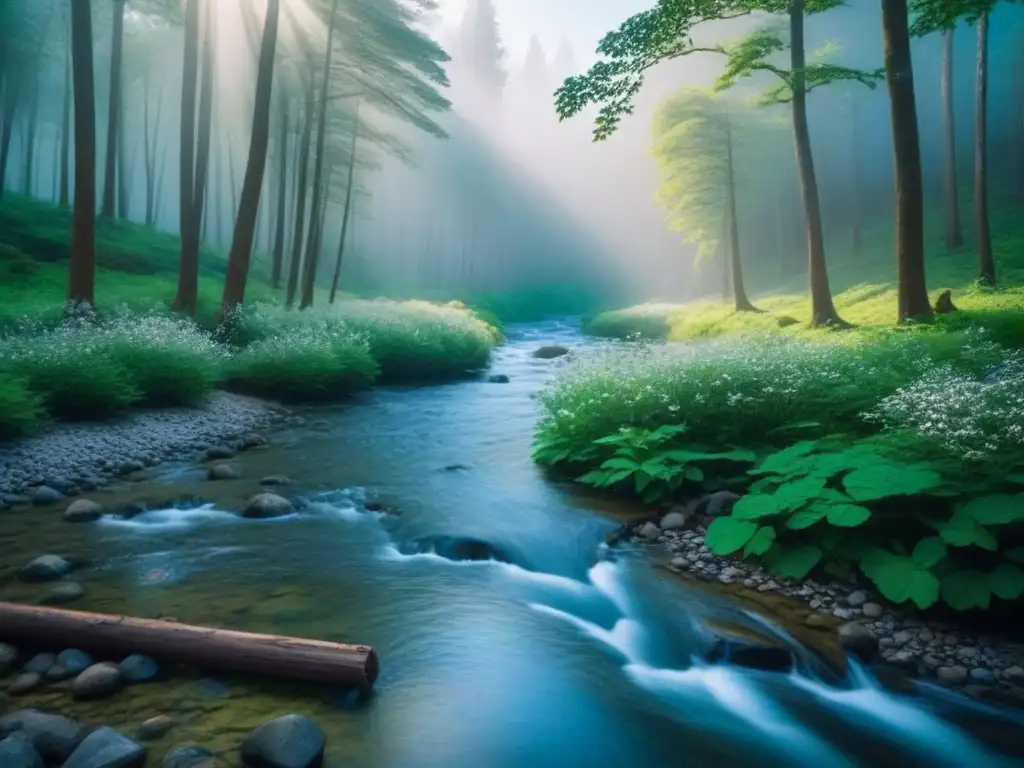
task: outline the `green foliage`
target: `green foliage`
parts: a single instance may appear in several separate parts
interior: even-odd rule
[[[7,373],[0,372],[0,440],[16,438],[32,433],[39,426],[44,414],[41,400],[30,388],[26,380]]]

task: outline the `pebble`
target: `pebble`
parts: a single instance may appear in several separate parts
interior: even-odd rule
[[[943,666],[936,670],[937,677],[941,680],[951,683],[960,683],[965,682],[968,676],[968,672],[966,668],[962,666]]]
[[[8,687],[8,693],[15,696],[27,693],[39,687],[42,683],[42,678],[39,673],[31,672],[23,672],[14,678]]]
[[[661,530],[655,523],[648,521],[640,528],[640,535],[649,540],[657,539],[661,534]]]
[[[867,602],[862,605],[861,609],[865,617],[872,618],[877,618],[881,617],[884,611],[883,607],[877,603]]]
[[[40,601],[44,605],[57,605],[72,602],[81,598],[84,596],[84,589],[79,583],[71,581],[57,583]]]
[[[158,715],[144,721],[137,730],[136,735],[140,741],[149,741],[158,739],[165,735],[169,732],[174,725],[174,721],[168,715]]]
[[[128,683],[137,683],[146,682],[156,678],[159,673],[159,666],[155,660],[143,654],[132,654],[124,659],[117,667],[124,681]]]
[[[321,765],[326,744],[326,735],[313,721],[302,715],[290,714],[261,725],[249,734],[240,747],[240,757],[242,765],[256,768],[313,768]]]
[[[99,504],[91,500],[82,498],[83,499],[77,499],[70,504],[63,515],[63,520],[72,523],[83,523],[96,521],[103,515],[103,507]]]
[[[855,608],[864,606],[867,601],[867,594],[863,591],[859,590],[852,592],[845,598],[848,605]]]
[[[214,753],[203,747],[191,745],[175,748],[164,757],[163,768],[216,768],[217,764]]]
[[[145,764],[148,750],[110,727],[100,727],[90,733],[74,750],[62,768],[140,768]]]
[[[123,683],[122,678],[117,666],[109,662],[104,662],[91,666],[78,675],[73,685],[72,694],[76,700],[93,700],[107,697],[119,691]]]
[[[24,666],[23,671],[43,675],[52,667],[57,657],[51,653],[39,653],[32,657]]]
[[[216,464],[208,468],[207,473],[208,480],[231,480],[241,478],[242,474],[239,468],[229,464]]]
[[[71,571],[72,567],[68,561],[57,555],[48,554],[36,558],[23,566],[19,572],[19,576],[23,581],[34,582],[54,581],[61,578]]]

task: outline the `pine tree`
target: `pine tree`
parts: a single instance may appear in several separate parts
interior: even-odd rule
[[[550,73],[545,53],[538,37],[534,34],[530,40],[529,47],[524,62],[522,72],[526,84],[531,87],[546,87],[551,81]]]
[[[468,4],[460,25],[456,53],[452,56],[455,63],[469,72],[476,84],[491,92],[499,92],[504,86],[508,77],[503,65],[505,54],[501,42],[496,13],[493,0],[469,0]]]

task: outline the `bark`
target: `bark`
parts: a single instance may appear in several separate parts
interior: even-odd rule
[[[941,85],[941,92],[943,116],[944,146],[945,192],[946,245],[949,251],[964,246],[959,206],[956,156],[956,139],[953,92],[954,72],[953,66],[954,46],[954,29],[943,31],[943,51]]]
[[[63,209],[67,209],[70,204],[69,194],[71,121],[72,87],[71,44],[69,40],[65,48],[65,85],[63,98],[61,132],[60,159],[60,177],[59,206]]]
[[[725,118],[726,140],[726,156],[729,234],[730,268],[735,311],[758,311],[750,301],[746,293],[744,285],[738,222],[738,214],[736,202],[732,135],[730,118],[727,114]]]
[[[230,216],[232,220],[237,216],[238,210],[238,187],[232,148],[233,143],[229,134],[228,141],[227,162],[228,166],[230,202]]]
[[[163,145],[160,152],[160,157],[157,169],[154,198],[154,226],[159,225],[163,191],[163,182],[165,175],[167,160],[167,148]]]
[[[214,41],[216,37],[215,14],[212,10],[212,3],[208,1],[205,7],[204,36],[202,59],[202,76],[199,99],[198,138],[191,216],[193,227],[189,244],[196,269],[195,285],[198,286],[198,272],[200,248],[200,235],[204,225],[208,182],[212,127],[213,91],[216,74],[214,67]],[[197,296],[192,297],[193,309],[197,300]]]
[[[186,0],[183,75],[180,132],[180,164],[179,231],[181,244],[179,278],[177,294],[172,305],[175,309],[194,312],[198,290],[198,250],[191,245],[198,238],[197,225],[194,218],[193,200],[195,184],[195,141],[196,95],[198,77],[200,0]]]
[[[33,197],[35,182],[35,162],[38,127],[39,101],[39,85],[37,76],[29,102],[29,112],[25,134],[23,140],[24,165],[23,172],[23,194],[27,197]]]
[[[150,72],[148,66],[143,75],[143,142],[145,185],[146,190],[145,207],[145,226],[152,227],[154,222],[154,203],[155,163],[154,151],[155,147],[155,141],[151,133],[150,106],[151,99],[150,92]]]
[[[312,136],[314,101],[312,76],[307,83],[306,106],[303,121],[303,130],[299,152],[296,207],[294,219],[294,226],[288,282],[286,292],[286,307],[293,306],[299,279],[305,215],[308,167]]]
[[[281,105],[281,113],[280,132],[278,144],[278,172],[276,206],[276,223],[274,236],[271,277],[272,287],[276,290],[281,288],[281,284],[285,238],[288,171],[288,139],[289,127],[288,100],[282,91],[280,99]]]
[[[378,657],[372,647],[300,638],[266,635],[182,624],[170,621],[91,613],[0,602],[0,635],[6,640],[49,648],[61,638],[75,637],[76,646],[100,655],[120,656],[140,652],[162,659],[214,669],[263,675],[322,684],[372,688],[379,671]]]
[[[111,55],[105,169],[102,203],[100,217],[112,222],[115,214],[116,174],[118,134],[121,111],[121,89],[123,46],[123,27],[125,7],[125,0],[113,0],[112,5],[113,18],[112,23],[113,33]]]
[[[909,319],[931,318],[932,312],[926,285],[924,250],[923,186],[912,62],[911,58],[907,0],[882,0],[884,62],[888,87],[893,138],[896,211],[896,251],[898,278],[898,322],[902,323]]]
[[[96,134],[95,115],[95,96],[91,0],[73,0],[71,10],[75,124],[75,185],[73,219],[69,265],[68,302],[78,305],[85,302],[91,307],[94,303],[95,261],[95,226],[96,210],[95,167]]]
[[[0,117],[0,199],[2,199],[6,185],[7,175],[14,124],[20,93],[21,82],[22,78],[19,73],[15,72],[13,67],[9,67],[7,71],[3,96],[2,113]]]
[[[975,132],[975,165],[974,174],[976,223],[978,235],[979,263],[979,282],[984,285],[994,286],[997,280],[995,263],[992,248],[988,206],[987,129],[988,55],[988,13],[983,13],[979,18],[977,24],[977,54]]]
[[[806,103],[805,55],[804,32],[804,0],[792,0],[789,9],[792,86],[792,108],[796,154],[800,177],[801,192],[806,218],[808,253],[808,267],[811,297],[811,327],[848,325],[839,316],[834,306],[828,278],[819,194],[810,139]]]
[[[337,14],[338,0],[334,0],[329,25],[320,95],[318,119],[316,156],[314,170],[312,210],[316,212],[320,210],[321,199],[324,194],[323,184],[324,158],[327,116],[327,99],[333,54],[333,44],[335,23]],[[316,222],[315,217],[310,220],[304,265],[300,310],[313,305],[314,288],[317,271],[319,251],[315,230]]]
[[[128,152],[129,144],[125,139],[129,134],[126,129],[126,122],[124,112],[124,100],[123,95],[119,100],[120,106],[119,127],[119,138],[117,144],[117,215],[120,220],[125,220],[129,219],[130,189],[130,182],[133,170],[132,166],[133,158]]]
[[[260,51],[249,155],[228,263],[222,299],[221,320],[230,322],[232,312],[243,303],[249,268],[256,219],[262,188],[269,142],[271,101],[280,9],[280,0],[268,0]]]
[[[851,96],[849,101],[850,109],[851,133],[851,207],[853,247],[855,252],[859,252],[863,246],[863,234],[862,185],[860,167],[860,137],[859,114],[854,100]]]
[[[329,303],[333,304],[335,300],[340,276],[346,242],[346,237],[351,216],[354,182],[354,175],[358,134],[360,125],[359,116],[359,102],[357,101],[355,107],[355,116],[350,147],[349,161],[347,170],[346,191],[338,252],[330,290]]]

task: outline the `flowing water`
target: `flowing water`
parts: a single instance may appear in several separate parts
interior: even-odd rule
[[[131,688],[106,701],[73,704],[61,687],[24,698],[19,705],[49,705],[88,720],[128,728],[157,713],[171,714],[177,726],[153,747],[155,757],[179,743],[196,742],[214,748],[230,763],[245,732],[271,717],[293,711],[311,715],[328,734],[328,765],[397,768],[424,766],[770,766],[948,766],[957,768],[1024,765],[1019,718],[933,687],[907,698],[891,694],[855,665],[841,678],[783,629],[737,602],[656,574],[639,555],[601,556],[603,537],[617,522],[598,501],[547,480],[530,461],[530,439],[540,409],[534,395],[559,364],[532,359],[531,351],[543,343],[583,344],[572,325],[552,323],[511,329],[509,344],[497,352],[492,372],[509,374],[510,384],[466,382],[426,388],[377,390],[354,404],[309,412],[307,425],[279,432],[268,447],[239,457],[243,480],[208,483],[194,467],[161,467],[151,481],[110,495],[151,501],[200,494],[208,503],[148,512],[127,521],[108,517],[94,525],[70,526],[40,511],[7,513],[0,546],[10,567],[46,550],[87,558],[92,565],[79,573],[87,597],[75,607],[375,645],[383,669],[372,697],[276,682],[183,672],[162,682]],[[796,673],[763,672],[703,661],[711,625],[725,625],[790,646],[799,660]],[[254,491],[260,475],[286,473],[314,503],[295,516],[267,521],[243,520],[228,512]],[[492,544],[510,561],[452,561],[432,552],[427,542],[438,536],[472,537]],[[32,600],[40,589],[8,580],[0,586],[0,598]],[[367,511],[369,498],[385,500],[398,514]]]

